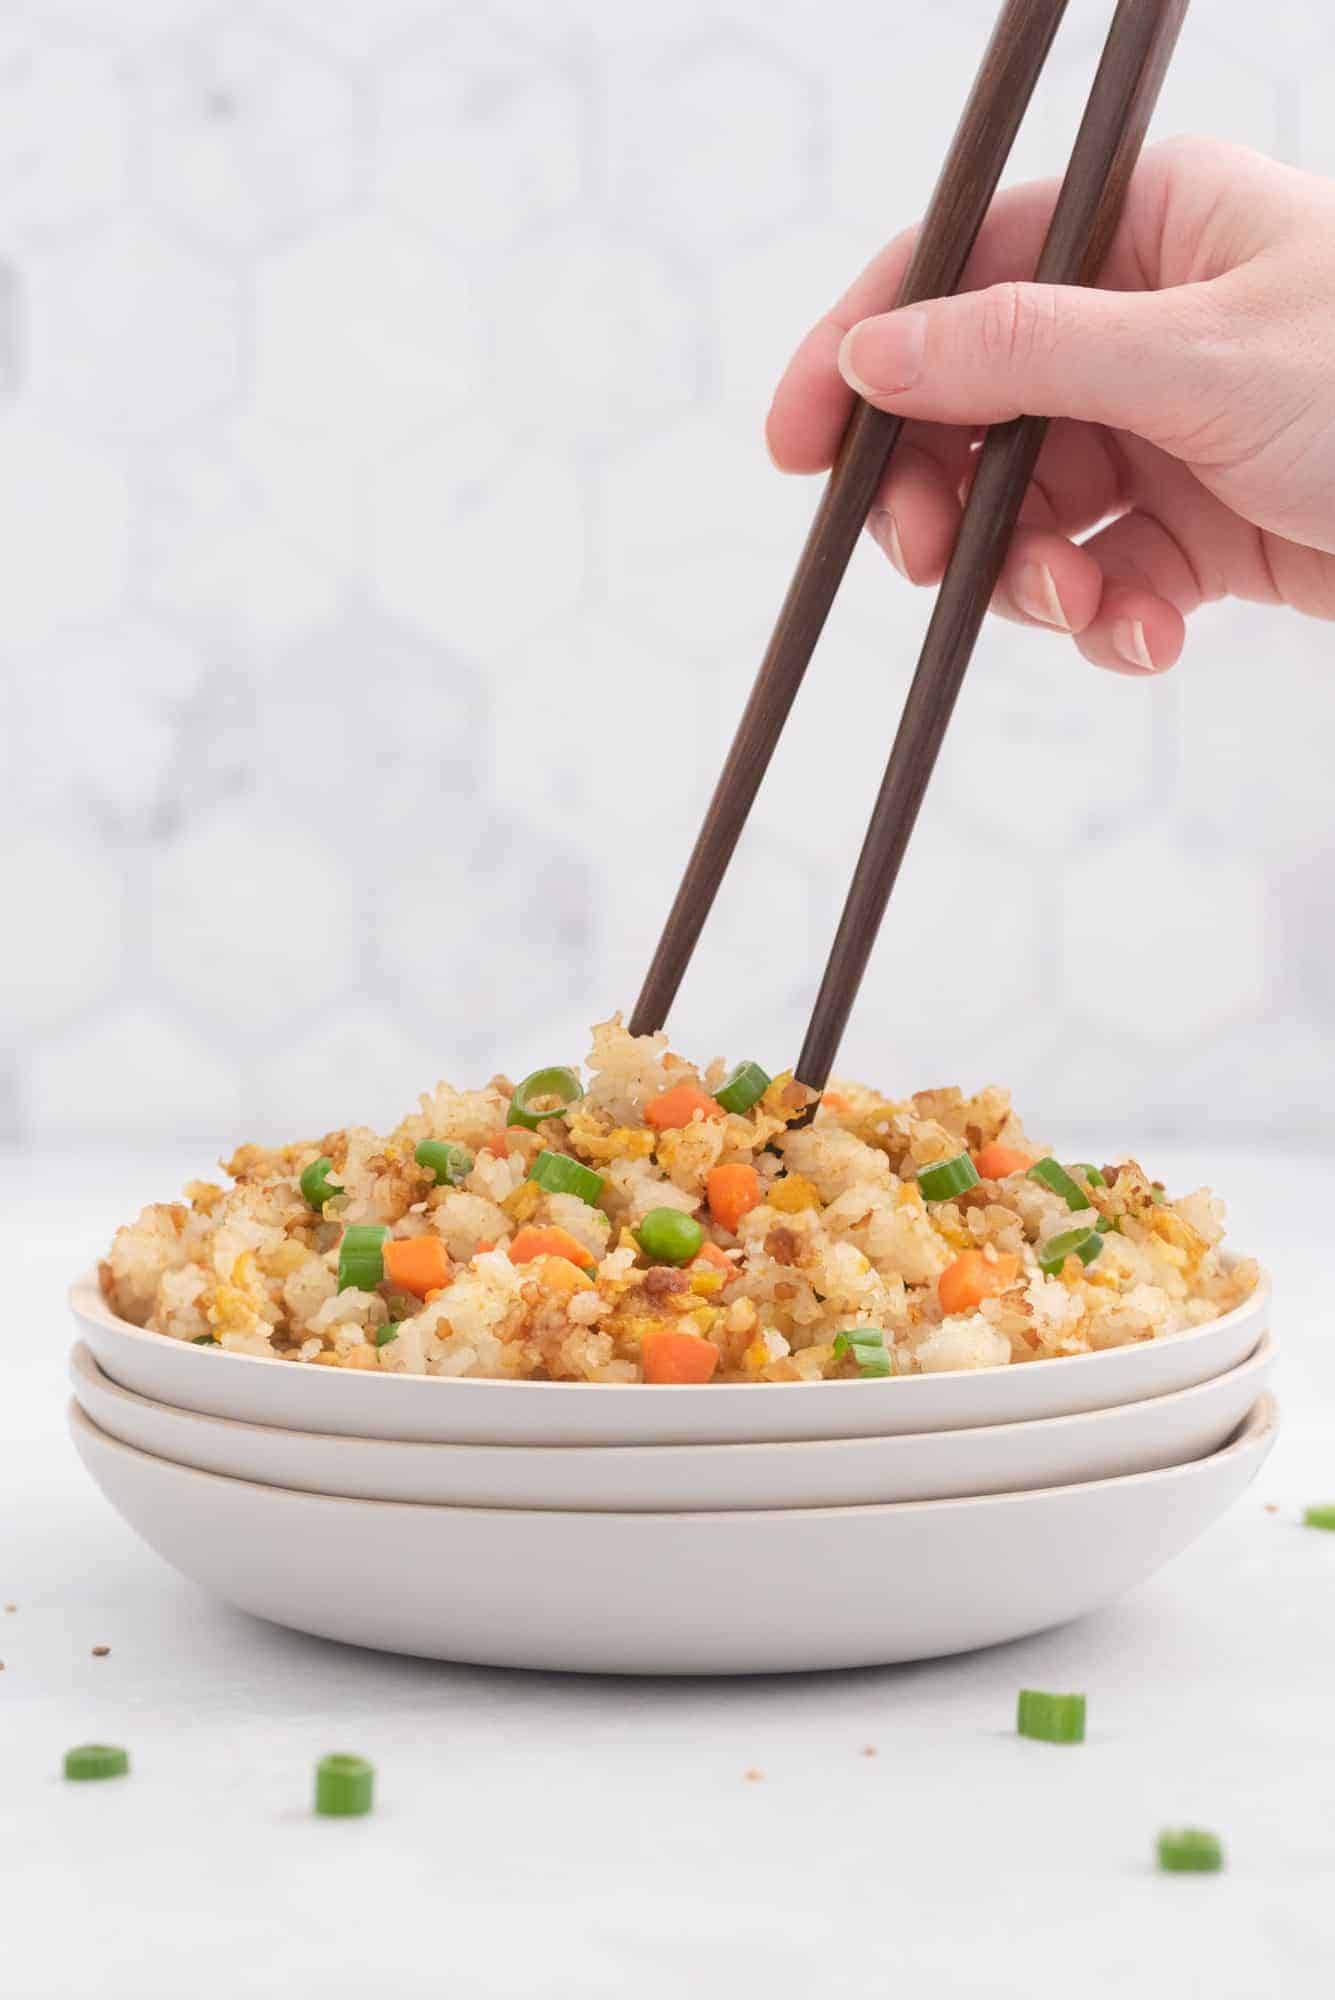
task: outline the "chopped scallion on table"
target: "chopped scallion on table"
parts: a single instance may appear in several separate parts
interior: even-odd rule
[[[1033,1739],[1054,1743],[1079,1743],[1085,1738],[1086,1700],[1084,1694],[1056,1694],[1033,1690],[1022,1690],[1018,1696],[1016,1733]]]
[[[1158,1866],[1162,1872],[1219,1872],[1223,1866],[1223,1849],[1217,1836],[1203,1829],[1175,1828],[1161,1831],[1156,1844]]]
[[[507,1115],[507,1126],[520,1125],[536,1131],[544,1119],[559,1116],[584,1095],[583,1088],[575,1072],[566,1066],[552,1066],[535,1071],[521,1081],[513,1094]]]
[[[1303,1525],[1327,1531],[1335,1531],[1335,1505],[1315,1505],[1307,1508],[1303,1516]]]
[[[885,1346],[883,1332],[879,1329],[859,1328],[839,1333],[833,1343],[833,1356],[839,1360],[846,1354],[850,1355],[858,1366],[860,1375],[865,1378],[886,1377],[894,1374],[892,1356]]]
[[[1075,1228],[1061,1233],[1051,1238],[1038,1250],[1038,1261],[1041,1269],[1048,1275],[1055,1276],[1061,1273],[1067,1256],[1075,1254],[1085,1266],[1091,1264],[1103,1248],[1103,1237],[1097,1228]]]
[[[458,1186],[473,1168],[473,1156],[463,1148],[449,1142],[423,1139],[414,1149],[414,1159],[418,1165],[433,1173],[438,1185]]]
[[[1044,1185],[1065,1199],[1069,1208],[1074,1211],[1088,1208],[1090,1204],[1087,1193],[1055,1159],[1049,1156],[1038,1161],[1028,1169],[1027,1177],[1034,1182]]]
[[[965,1191],[978,1183],[979,1176],[968,1152],[962,1152],[955,1156],[920,1169],[917,1178],[918,1188],[927,1201],[945,1200]]]
[[[65,1779],[76,1781],[98,1780],[127,1775],[129,1770],[128,1752],[122,1747],[103,1744],[84,1744],[73,1748],[65,1753],[63,1768]]]
[[[327,1179],[333,1164],[331,1159],[325,1156],[316,1160],[303,1169],[299,1178],[300,1190],[307,1203],[318,1212],[323,1210],[325,1203],[343,1192],[342,1186]]]
[[[320,1759],[316,1767],[315,1796],[315,1812],[324,1816],[360,1816],[371,1812],[375,1771],[370,1763],[358,1756],[345,1754],[331,1754]]]
[[[385,1225],[351,1225],[345,1228],[339,1247],[337,1283],[338,1292],[352,1288],[372,1292],[385,1279],[383,1247],[390,1233]]]
[[[699,1254],[704,1238],[703,1228],[695,1219],[676,1209],[663,1207],[647,1212],[634,1234],[644,1253],[658,1263],[679,1266],[689,1263]]]
[[[568,1156],[545,1149],[538,1156],[530,1170],[530,1179],[549,1192],[574,1194],[589,1205],[596,1204],[604,1185],[604,1177]]]
[[[714,1093],[717,1102],[731,1113],[744,1113],[757,1103],[769,1087],[773,1079],[754,1061],[741,1061],[734,1067],[718,1091]]]

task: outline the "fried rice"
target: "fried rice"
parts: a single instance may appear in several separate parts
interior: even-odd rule
[[[618,1016],[594,1029],[585,1083],[568,1070],[461,1092],[441,1082],[387,1138],[357,1126],[277,1149],[245,1144],[223,1165],[233,1185],[190,1182],[183,1201],[153,1204],[117,1233],[99,1273],[105,1299],[120,1317],[169,1338],[295,1363],[421,1375],[598,1382],[793,1382],[999,1367],[1161,1339],[1198,1326],[1242,1303],[1259,1279],[1255,1263],[1224,1258],[1222,1204],[1206,1189],[1170,1198],[1133,1159],[1066,1168],[1029,1140],[1004,1089],[933,1089],[897,1101],[853,1082],[837,1082],[819,1098],[787,1074],[769,1078],[754,1064],[698,1069],[669,1050],[665,1035],[631,1037]]]

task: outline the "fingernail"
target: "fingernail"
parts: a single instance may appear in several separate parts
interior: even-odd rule
[[[895,518],[890,510],[880,509],[873,512],[869,519],[868,526],[873,537],[897,570],[907,580],[912,581],[907,566]]]
[[[1126,665],[1143,673],[1154,673],[1156,669],[1146,641],[1143,622],[1125,619],[1114,624],[1112,632],[1112,642],[1114,650]]]
[[[1048,626],[1067,631],[1071,629],[1070,622],[1064,612],[1051,570],[1044,564],[1033,563],[1022,566],[1014,592],[1017,607],[1028,616]]]
[[[926,315],[917,308],[906,308],[859,323],[844,336],[839,352],[838,363],[845,380],[856,392],[868,399],[896,395],[913,387],[921,373],[925,345]]]

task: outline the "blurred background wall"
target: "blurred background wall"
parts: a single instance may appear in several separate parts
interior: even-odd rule
[[[8,10],[0,36],[0,1051],[0,1138],[19,1143],[321,1131],[346,1117],[395,1119],[422,1085],[580,1055],[588,1023],[632,1001],[816,496],[771,471],[760,426],[777,370],[807,323],[926,195],[994,10],[973,0],[732,0],[501,0],[474,8],[421,0],[57,0]],[[1315,1137],[1335,1063],[1335,632],[1231,604],[1197,619],[1182,669],[1150,687],[1094,673],[1057,639],[990,626],[867,983],[842,1066],[893,1086],[1010,1080],[1043,1126]],[[794,1054],[929,608],[869,547],[860,554],[672,1024],[678,1046],[784,1063]],[[1193,8],[1155,129],[1207,131],[1335,172],[1335,14],[1324,0],[1210,0]],[[1108,0],[1073,0],[1011,177],[1061,168],[1111,9]]]

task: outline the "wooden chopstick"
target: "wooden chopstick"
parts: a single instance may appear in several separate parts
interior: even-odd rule
[[[993,593],[1047,427],[1044,418],[1023,417],[988,432],[952,556],[943,580],[795,1072],[798,1079],[819,1091],[826,1083],[941,745],[982,621]],[[1189,0],[1119,0],[1036,271],[1038,281],[1059,284],[1094,283],[1116,228],[1127,189]]]
[[[903,423],[858,399],[748,701],[630,1021],[630,1032],[641,1035],[660,1028],[675,996],[782,731]],[[927,211],[895,304],[902,305],[948,294],[956,290],[1068,0],[1007,0],[991,36]]]

